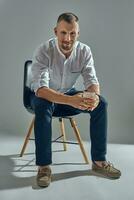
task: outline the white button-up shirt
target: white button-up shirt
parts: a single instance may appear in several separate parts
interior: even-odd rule
[[[57,38],[53,38],[49,40],[46,43],[41,45],[36,51],[33,58],[32,69],[31,68],[32,74],[32,75],[30,79],[30,89],[36,92],[39,88],[44,86],[55,90],[64,93],[71,89],[74,85],[79,76],[82,75],[85,88],[86,90],[90,85],[95,84],[99,84],[96,74],[94,66],[94,63],[90,47],[78,41],[76,41],[70,56],[67,59],[64,55],[60,50],[58,46],[58,43]]]

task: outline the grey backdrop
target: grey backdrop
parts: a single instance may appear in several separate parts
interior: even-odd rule
[[[94,57],[97,74],[101,85],[101,92],[103,96],[105,96],[109,103],[108,111],[109,122],[108,131],[108,141],[114,143],[134,143],[134,130],[133,132],[134,119],[133,115],[134,109],[134,94],[133,90],[134,82],[134,62],[133,58],[134,46],[134,28],[133,24],[134,14],[134,0],[51,0],[47,1],[43,0],[0,0],[0,127],[1,133],[20,136],[24,136],[32,116],[24,109],[22,102],[23,65],[26,59],[32,58],[33,52],[38,45],[53,36],[53,28],[55,25],[58,15],[66,11],[71,11],[78,15],[80,22],[80,40],[91,47]],[[77,120],[83,139],[89,139],[88,128],[88,122],[89,116],[85,115],[77,116]],[[53,122],[54,134],[58,131],[58,125],[56,121]],[[77,85],[79,88],[83,88],[80,79]],[[68,132],[71,131],[68,123],[66,124]]]

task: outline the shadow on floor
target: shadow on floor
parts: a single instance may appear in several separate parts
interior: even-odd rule
[[[19,155],[0,155],[0,190],[13,189],[21,188],[30,186],[34,189],[43,189],[39,187],[36,184],[36,169],[34,169],[35,165],[31,163],[35,160],[33,159],[20,159]],[[90,170],[81,170],[65,172],[61,173],[57,173],[52,175],[52,182],[78,177],[85,176],[94,176],[104,178],[106,178],[102,176],[93,172],[93,171],[89,169]],[[53,166],[56,165],[68,165],[66,164],[73,165],[83,165],[83,163],[59,163],[61,164],[54,163]],[[19,164],[16,162],[24,160],[25,162],[25,164]],[[29,175],[31,172],[33,174],[35,171],[35,175],[34,176],[30,176]],[[32,167],[32,169],[28,169],[25,167]],[[20,175],[19,176],[16,175],[16,173]],[[18,167],[18,169],[15,168]],[[22,175],[23,173],[23,176],[20,176]],[[24,176],[25,174],[25,178]]]
[[[34,176],[28,177],[20,177],[15,175],[15,172],[17,172],[17,170],[15,171],[16,164],[14,159],[20,156],[18,155],[3,155],[1,156],[0,154],[0,190],[9,189],[21,188],[29,186],[31,186],[33,181]]]

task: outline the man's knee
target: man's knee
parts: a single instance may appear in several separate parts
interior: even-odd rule
[[[39,112],[43,112],[47,110],[48,110],[52,111],[53,109],[53,105],[55,105],[51,102],[45,99],[37,97],[34,97],[31,102],[33,109],[35,112],[35,113]]]
[[[108,105],[108,102],[107,101],[103,96],[99,96],[100,100],[100,105],[101,105],[105,107],[109,106]]]

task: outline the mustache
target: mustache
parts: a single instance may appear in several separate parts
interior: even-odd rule
[[[63,42],[63,44],[72,44],[74,42],[65,42],[67,41]]]
[[[62,43],[63,46],[72,46],[74,44],[70,43]]]

